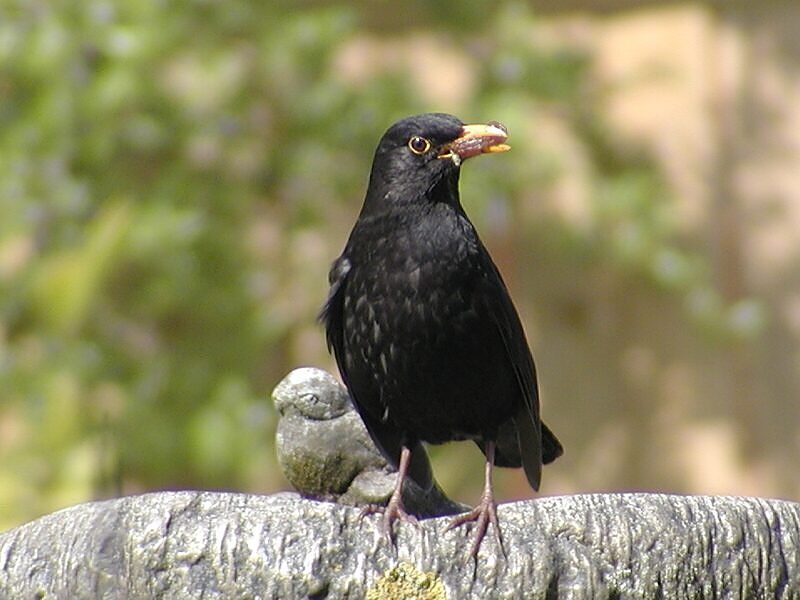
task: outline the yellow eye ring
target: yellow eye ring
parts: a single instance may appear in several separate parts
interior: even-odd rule
[[[430,150],[431,146],[430,141],[423,137],[419,136],[414,136],[409,139],[408,145],[409,149],[414,153],[420,155],[424,154]]]

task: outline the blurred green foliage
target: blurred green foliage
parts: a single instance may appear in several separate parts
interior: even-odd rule
[[[549,228],[565,261],[598,261],[648,277],[710,319],[721,319],[725,309],[710,289],[702,256],[678,244],[657,173],[648,161],[615,152],[592,110],[594,93],[584,82],[590,58],[574,51],[540,47],[530,35],[536,20],[522,3],[473,3],[466,12],[459,1],[420,5],[417,17],[394,28],[387,26],[386,5],[324,6],[288,11],[282,2],[193,2],[4,0],[0,14],[0,528],[87,498],[155,488],[217,487],[266,491],[282,485],[270,449],[275,417],[267,397],[274,384],[294,365],[324,360],[322,337],[313,320],[325,293],[325,274],[357,211],[374,146],[380,133],[397,117],[426,110],[446,110],[470,118],[500,119],[510,127],[515,152],[480,166],[480,176],[465,173],[476,220],[490,229],[501,205],[520,206],[559,175],[559,158],[524,134],[542,111],[556,106],[574,135],[594,156],[589,195],[596,200],[587,226],[545,217],[535,226]],[[337,61],[347,44],[374,32],[376,38],[431,33],[465,57],[474,77],[469,93],[442,107],[411,82],[414,65],[402,61],[349,78]]]

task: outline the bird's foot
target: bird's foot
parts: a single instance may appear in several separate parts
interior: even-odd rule
[[[418,519],[412,514],[407,512],[402,501],[402,499],[393,495],[390,499],[386,506],[374,504],[367,505],[361,510],[360,519],[372,514],[382,514],[381,529],[383,533],[393,547],[395,545],[394,522],[399,520],[413,525],[418,528],[419,524]]]
[[[469,556],[474,559],[477,559],[477,555],[490,523],[494,526],[495,536],[499,547],[504,557],[506,556],[502,535],[497,515],[496,506],[492,495],[484,493],[480,503],[470,511],[461,515],[456,516],[446,529],[449,530],[469,522],[473,522],[476,524]]]
[[[419,529],[419,522],[415,516],[407,512],[401,498],[393,495],[383,512],[383,520],[382,527],[384,534],[393,541],[393,523],[397,520],[403,521],[411,524]]]
[[[361,521],[366,517],[374,514],[383,513],[385,507],[379,504],[373,503],[368,504],[364,505],[359,513],[359,521]]]

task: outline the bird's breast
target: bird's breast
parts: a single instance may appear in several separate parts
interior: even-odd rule
[[[431,218],[405,223],[397,223],[389,230],[379,230],[378,235],[366,235],[370,241],[354,261],[345,301],[345,316],[351,320],[346,328],[359,331],[360,341],[376,345],[402,340],[416,346],[433,341],[459,327],[459,322],[475,313],[477,283],[486,276],[480,254],[482,250],[472,227],[465,218],[463,223],[453,214],[447,218]]]
[[[484,295],[492,289],[483,248],[471,228],[454,230],[460,224],[449,222],[436,227],[427,222],[424,226],[396,229],[378,241],[374,236],[370,252],[351,259],[353,263],[344,300],[344,333],[348,371],[361,373],[372,380],[378,400],[371,409],[380,418],[393,419],[412,430],[426,432],[423,438],[432,441],[473,436],[497,412],[496,407],[486,403],[486,397],[510,397],[503,374],[506,367],[496,364],[495,358],[504,352]],[[465,419],[463,406],[473,406],[475,414]],[[468,425],[459,434],[455,421]],[[455,423],[445,422],[452,417]]]

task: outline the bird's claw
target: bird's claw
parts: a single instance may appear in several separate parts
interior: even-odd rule
[[[496,509],[496,505],[493,499],[484,497],[478,505],[470,511],[454,518],[446,529],[448,531],[468,522],[474,522],[476,525],[470,550],[469,556],[473,559],[477,559],[477,555],[490,523],[494,526],[495,537],[499,548],[504,557],[506,556],[503,540]]]
[[[407,512],[401,502],[396,502],[390,501],[383,511],[382,529],[385,535],[394,543],[393,525],[396,519],[413,525],[414,527],[419,528],[419,521],[415,516]]]
[[[383,513],[385,507],[375,503],[369,503],[362,507],[362,508],[359,512],[359,522],[363,521],[364,518],[370,515],[379,513]]]
[[[371,504],[364,506],[360,512],[359,519],[361,520],[368,515],[377,514],[382,514],[381,524],[380,529],[393,547],[395,544],[395,538],[393,526],[394,522],[398,520],[408,523],[417,528],[420,527],[419,521],[414,515],[407,512],[401,501],[395,501],[392,497],[386,506]]]

